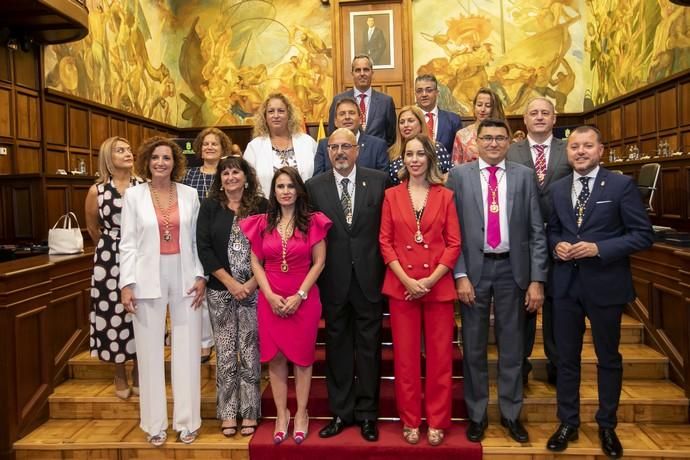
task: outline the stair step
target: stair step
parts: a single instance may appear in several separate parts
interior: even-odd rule
[[[190,446],[173,441],[175,433],[169,430],[169,440],[163,448],[154,448],[147,443],[135,420],[123,419],[99,420],[76,419],[72,420],[50,420],[14,444],[17,460],[69,458],[142,458],[153,459],[176,458],[206,458],[249,459],[249,439],[238,435],[230,439],[223,437],[219,431],[219,423],[214,420],[204,420],[198,440]],[[676,425],[645,423],[620,423],[616,429],[623,445],[626,458],[664,459],[677,458],[690,458],[690,425]],[[521,459],[554,458],[553,454],[545,449],[546,442],[557,424],[525,423],[532,442],[522,445],[515,443],[493,417],[482,444],[484,458],[512,460]],[[589,459],[602,457],[595,423],[586,423],[581,426],[579,440],[571,443],[563,457]],[[371,448],[372,455],[381,458],[381,451]],[[309,449],[309,438],[301,448]]]
[[[112,380],[70,380],[57,387],[49,399],[51,419],[139,419],[138,397],[132,397],[125,402],[115,396]],[[620,422],[684,423],[688,418],[689,399],[685,397],[682,389],[669,381],[647,380],[625,380],[623,385],[618,416]],[[523,412],[524,419],[531,422],[556,422],[556,388],[545,382],[531,381],[525,389]],[[324,379],[313,379],[310,397],[310,414],[314,417],[330,417]],[[583,420],[593,419],[598,406],[596,380],[583,380],[581,388],[581,411]],[[384,379],[381,384],[380,416],[387,418],[397,417],[393,392],[393,380]],[[216,410],[215,381],[206,380],[202,382],[202,418],[215,418]],[[454,381],[454,418],[466,417],[462,403],[462,381]],[[490,384],[489,416],[498,420],[496,384]],[[264,395],[263,416],[268,417],[276,415],[269,391]],[[172,401],[170,388],[168,388],[169,413],[172,414]],[[290,398],[294,400],[294,385],[290,384]]]

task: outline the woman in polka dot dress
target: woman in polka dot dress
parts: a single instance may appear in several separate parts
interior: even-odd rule
[[[92,306],[90,314],[90,350],[92,356],[115,364],[115,374],[114,383],[116,396],[126,400],[132,392],[138,395],[138,387],[136,375],[136,365],[134,366],[132,390],[127,381],[125,362],[136,358],[132,319],[120,302],[120,292],[118,288],[119,262],[120,217],[123,194],[128,187],[142,181],[132,174],[134,159],[128,140],[120,137],[111,137],[101,144],[99,155],[99,179],[90,189],[87,196],[85,206],[87,228],[91,238],[96,244],[91,290]]]

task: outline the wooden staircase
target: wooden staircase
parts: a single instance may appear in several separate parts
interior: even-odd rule
[[[150,447],[138,425],[138,400],[135,396],[125,402],[115,397],[112,382],[112,367],[97,360],[82,352],[70,360],[70,378],[58,387],[49,399],[50,420],[14,444],[17,459],[69,459],[204,458],[249,459],[248,439],[238,435],[231,439],[224,438],[219,431],[220,422],[215,420],[215,360],[202,366],[202,409],[203,425],[198,440],[189,446],[176,442],[171,437],[163,449]],[[643,326],[628,315],[623,318],[621,346],[624,364],[624,380],[620,406],[618,432],[625,449],[626,458],[690,458],[690,425],[688,421],[689,402],[682,389],[667,379],[669,359],[643,344]],[[546,440],[556,427],[556,388],[545,382],[546,371],[541,336],[539,331],[532,359],[534,370],[525,391],[523,418],[530,433],[531,443],[521,446],[515,443],[499,425],[495,386],[491,387],[490,424],[483,444],[484,458],[527,459],[555,458],[545,448]],[[591,336],[587,333],[583,354],[583,378],[581,390],[582,427],[579,441],[573,443],[563,456],[578,456],[589,459],[601,456],[594,414],[597,408],[596,361]],[[495,373],[496,350],[493,344],[490,348],[490,365]],[[384,345],[384,356],[391,352],[390,345]]]

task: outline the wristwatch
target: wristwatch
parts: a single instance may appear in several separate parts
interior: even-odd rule
[[[297,293],[297,294],[303,301],[307,300],[308,296],[307,293],[302,290],[298,290]]]

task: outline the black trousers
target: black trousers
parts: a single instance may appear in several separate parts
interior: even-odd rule
[[[382,302],[372,303],[366,299],[353,272],[347,299],[344,304],[323,304],[323,312],[326,323],[326,353],[327,367],[326,376],[330,410],[333,414],[338,416],[348,423],[377,418],[378,412],[380,380]]]
[[[545,354],[548,360],[547,367],[547,373],[552,369],[556,369],[558,365],[558,357],[557,348],[555,342],[553,324],[553,300],[551,296],[546,295],[542,309],[542,323],[543,343]],[[523,375],[529,374],[532,369],[532,365],[529,360],[532,353],[535,342],[537,326],[537,313],[526,313],[525,317],[524,336],[524,346]]]
[[[558,417],[561,422],[576,427],[580,426],[579,407],[579,393],[581,374],[581,355],[586,316],[590,321],[595,350],[598,361],[597,368],[597,379],[599,399],[599,407],[595,418],[601,428],[615,428],[617,423],[616,413],[618,408],[622,384],[622,357],[619,352],[621,316],[625,305],[612,305],[602,306],[588,305],[583,299],[584,286],[578,285],[579,281],[575,278],[568,297],[554,299],[554,330],[559,359],[557,371],[557,385]]]

